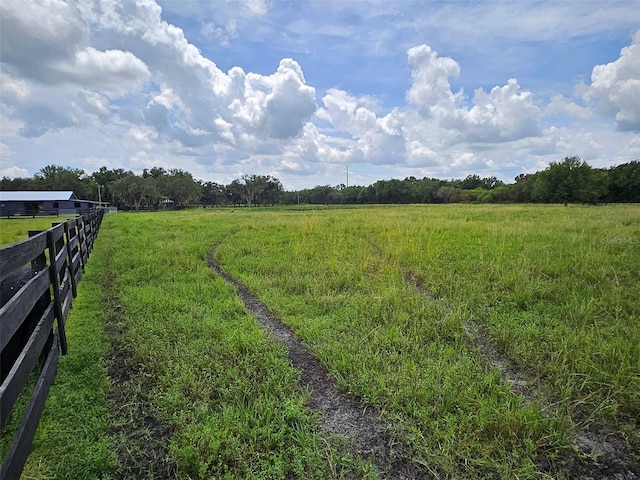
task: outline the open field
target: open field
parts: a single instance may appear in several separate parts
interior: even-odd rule
[[[27,239],[29,230],[45,230],[52,227],[52,223],[67,221],[67,216],[58,217],[54,216],[46,216],[44,217],[15,217],[8,219],[4,218],[0,218],[0,245],[5,246]]]
[[[341,391],[377,413],[390,444],[388,464],[401,459],[431,478],[599,478],[638,471],[640,450],[640,206],[587,207],[430,205],[329,209],[226,209],[106,216],[75,306],[68,320],[70,354],[63,358],[27,468],[30,477],[81,478],[372,478],[385,477],[384,462],[367,456],[349,439],[325,430],[311,393],[298,384],[304,373],[290,363],[286,348],[247,311],[236,291],[211,265],[241,282],[322,363]]]

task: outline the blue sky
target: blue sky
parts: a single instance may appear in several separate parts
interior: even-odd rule
[[[94,171],[103,166],[141,171],[154,166],[186,169],[199,179],[228,183],[243,174],[275,174],[288,189],[345,183],[348,165],[350,184],[366,185],[384,178],[424,177],[461,178],[472,173],[513,181],[515,175],[536,171],[566,156],[578,155],[599,168],[640,159],[640,11],[636,2],[616,1],[492,2],[330,1],[272,1],[80,0],[76,2],[5,0],[0,5],[1,110],[0,173],[11,177],[30,176],[49,163]]]

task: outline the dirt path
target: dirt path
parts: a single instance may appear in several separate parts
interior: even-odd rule
[[[632,452],[622,433],[599,419],[592,419],[587,422],[579,418],[570,419],[580,428],[575,437],[573,448],[563,453],[558,459],[552,460],[541,458],[536,463],[539,470],[549,473],[560,470],[569,478],[592,480],[640,480],[640,462],[637,450]],[[463,326],[469,347],[475,349],[490,368],[498,370],[504,383],[526,403],[534,402],[543,381],[525,369],[520,368],[506,355],[502,354],[496,349],[487,328],[470,318]],[[403,272],[404,281],[434,304],[438,305],[446,311],[452,310],[447,300],[438,296],[426,285],[407,272]],[[374,255],[385,257],[383,250],[365,237],[361,237],[369,246]],[[555,398],[546,407],[550,410],[558,408],[559,399]]]
[[[310,395],[309,406],[319,412],[323,420],[322,426],[328,434],[342,435],[351,442],[359,456],[372,460],[383,478],[403,480],[431,478],[423,468],[398,455],[406,448],[397,444],[393,445],[384,425],[379,419],[379,414],[374,407],[363,405],[361,401],[340,391],[336,383],[328,374],[326,369],[306,348],[295,336],[289,327],[285,325],[269,311],[265,304],[255,297],[246,286],[223,270],[216,262],[214,256],[217,245],[213,246],[207,257],[208,265],[224,279],[235,286],[246,308],[256,317],[262,328],[273,334],[288,350],[290,363],[301,372],[301,385],[309,389]]]
[[[640,466],[634,456],[621,433],[606,425],[602,420],[592,419],[578,432],[574,441],[574,449],[567,451],[556,460],[540,459],[536,462],[539,470],[549,473],[559,469],[570,478],[594,480],[640,480]],[[499,371],[503,382],[508,385],[526,404],[533,401],[543,381],[524,369],[517,367],[508,356],[499,353],[491,339],[487,328],[470,319],[463,327],[470,347],[475,348],[488,366]],[[446,300],[438,298],[429,288],[408,275],[404,275],[405,280],[418,292],[428,297],[431,302],[438,303],[447,309]],[[555,398],[552,404],[547,406],[550,410],[558,407],[560,400]],[[580,419],[571,418],[576,425],[584,424]]]

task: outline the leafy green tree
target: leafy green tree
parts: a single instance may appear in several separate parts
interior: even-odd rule
[[[154,167],[149,171],[148,169],[144,169],[142,174],[143,178],[150,177],[151,177],[157,180],[168,175],[168,173],[164,168],[160,167]]]
[[[521,203],[528,203],[533,201],[534,197],[535,178],[537,174],[520,174],[515,179],[516,183],[512,185],[514,201]]]
[[[436,200],[436,193],[442,185],[441,181],[437,179],[425,177],[416,184],[414,186],[414,195],[416,203],[434,203]]]
[[[228,185],[226,187],[227,202],[235,206],[239,206],[244,200],[244,187],[237,179],[234,180]]]
[[[315,204],[331,204],[335,203],[336,197],[336,192],[334,188],[329,185],[325,185],[321,186],[317,186],[312,189],[308,193],[308,203]]]
[[[460,182],[459,187],[464,190],[473,190],[484,186],[482,180],[480,176],[476,174],[472,175],[468,175],[465,179]]]
[[[151,177],[145,177],[134,175],[130,175],[118,180],[111,185],[113,193],[121,206],[132,207],[137,211],[144,205],[150,206],[153,204],[152,201],[157,195],[156,181]]]
[[[361,191],[365,188],[360,186],[351,186],[341,189],[338,193],[338,199],[340,203],[347,204],[354,204],[359,203],[359,199],[361,195]]]
[[[34,190],[38,189],[36,184],[33,178],[20,178],[20,177],[12,179],[8,177],[4,176],[0,181],[0,190],[7,191]]]
[[[491,194],[491,199],[489,200],[493,203],[508,203],[515,202],[515,192],[514,185],[503,185],[498,186],[494,189],[490,190]]]
[[[98,187],[93,178],[85,173],[83,169],[77,169],[55,165],[50,165],[42,168],[33,178],[38,190],[44,190],[73,191],[78,198],[89,200],[97,200],[98,194]]]
[[[109,169],[105,166],[102,166],[98,171],[93,173],[91,176],[100,189],[100,194],[99,198],[104,202],[115,204],[115,199],[111,189],[112,184],[118,180],[128,176],[133,175],[133,172],[125,170],[121,168],[117,169]]]
[[[636,203],[640,202],[640,161],[636,160],[631,162],[610,168],[608,172],[608,178],[609,182],[608,187],[609,192],[607,200],[613,202],[632,202]]]
[[[259,197],[266,188],[266,177],[253,174],[249,175],[244,173],[241,177],[243,191],[242,195],[248,207],[250,207]]]
[[[224,185],[219,184],[215,182],[201,182],[200,185],[201,189],[201,193],[200,202],[204,205],[214,205],[223,204],[226,199],[226,189]]]
[[[450,186],[445,185],[440,187],[436,193],[436,199],[442,203],[456,203],[459,201],[460,195],[461,190],[457,188]]]
[[[388,180],[381,180],[375,183],[374,184],[376,202],[384,204],[393,203],[391,204],[408,203],[408,189],[410,192],[410,186],[398,179],[392,179]]]
[[[261,202],[262,202],[268,205],[274,205],[279,202],[282,196],[283,192],[283,187],[279,179],[270,175],[265,177],[265,187],[261,195]]]
[[[596,203],[606,196],[608,180],[604,174],[600,171],[595,170],[578,157],[565,157],[561,163],[552,162],[546,170],[539,172],[536,176],[533,194],[533,198],[538,201],[554,203],[562,203],[566,205],[570,202],[589,203]]]
[[[371,204],[375,202],[375,188],[373,185],[369,185],[361,190],[359,193],[358,198],[359,203],[367,204]]]
[[[155,179],[159,187],[159,193],[169,198],[174,202],[174,206],[186,206],[200,199],[201,193],[201,185],[193,179],[191,173],[178,169],[172,169],[167,174],[163,174],[159,171],[156,171],[157,178],[153,176],[153,168],[151,178]]]

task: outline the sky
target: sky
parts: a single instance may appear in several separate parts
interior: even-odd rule
[[[0,176],[31,177],[45,166],[54,164],[94,172],[103,166],[140,172],[155,167],[190,171],[196,179],[227,184],[245,174],[274,175],[288,191],[322,185],[368,185],[382,179],[414,177],[463,178],[468,175],[495,176],[510,184],[517,175],[538,171],[568,156],[579,156],[594,167],[608,167],[640,159],[640,10],[637,1],[423,1],[137,0],[1,0],[0,5]]]

